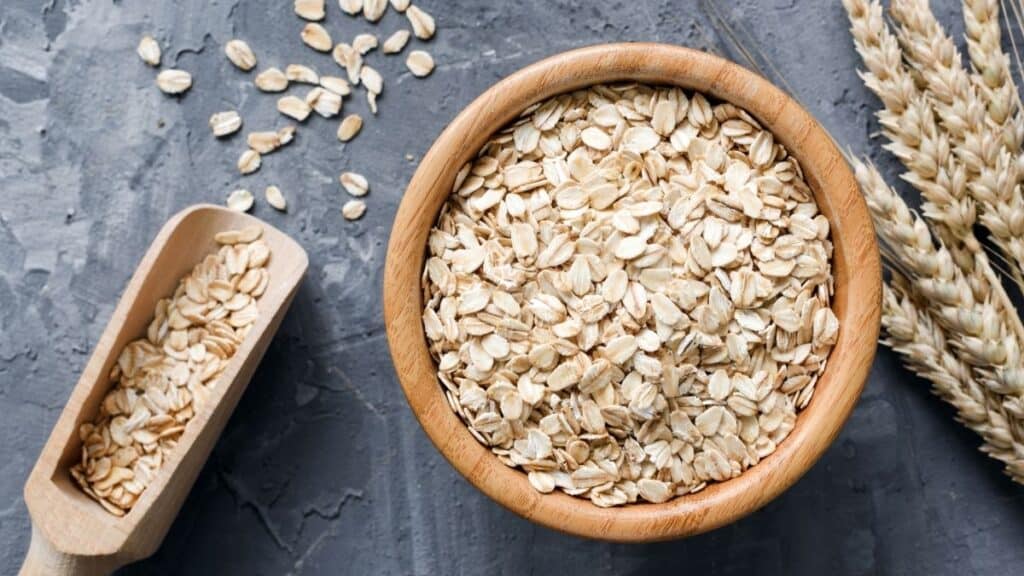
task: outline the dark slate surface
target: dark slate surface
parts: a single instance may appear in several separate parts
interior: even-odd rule
[[[280,216],[261,203],[254,213],[295,236],[311,254],[309,278],[162,548],[153,558],[123,571],[127,574],[628,574],[1020,574],[1024,565],[1024,490],[1001,476],[998,466],[976,452],[977,438],[952,422],[952,411],[928,395],[926,384],[903,372],[893,354],[881,351],[862,399],[840,438],[806,477],[765,509],[729,527],[685,541],[639,546],[590,542],[539,528],[498,507],[461,479],[428,442],[402,398],[386,349],[378,294],[390,222],[417,160],[456,112],[494,81],[530,62],[569,48],[610,40],[654,40],[710,49],[744,61],[721,24],[727,21],[774,79],[785,83],[844,145],[859,153],[869,151],[875,102],[855,77],[856,60],[839,3],[804,0],[682,1],[580,0],[471,1],[421,0],[437,16],[439,35],[429,46],[440,67],[422,82],[405,73],[400,58],[368,57],[387,77],[381,112],[351,146],[338,145],[334,123],[314,117],[288,149],[266,158],[263,169],[243,182],[254,191],[274,182],[288,195],[292,213]],[[259,93],[220,53],[223,43],[235,36],[250,40],[263,64],[313,63],[326,71],[335,65],[301,45],[290,1],[2,0],[0,15],[0,574],[14,574],[28,544],[29,522],[21,494],[23,483],[135,264],[168,216],[194,202],[218,202],[240,182],[233,167],[243,141],[214,141],[205,125],[211,112],[236,106],[252,130],[280,123],[272,98]],[[153,87],[154,74],[133,55],[142,34],[154,34],[165,49],[165,61],[195,73],[195,88],[180,100],[165,97]],[[337,175],[348,168],[363,172],[372,183],[367,216],[356,224],[343,221]],[[327,26],[339,39],[373,27],[343,16],[331,0]],[[958,1],[936,2],[941,20],[961,31]],[[374,31],[385,36],[404,23],[390,12]],[[366,112],[362,101],[345,107]]]

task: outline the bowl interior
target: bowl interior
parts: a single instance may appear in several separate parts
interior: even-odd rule
[[[437,448],[469,481],[508,509],[543,525],[577,535],[617,541],[653,541],[695,534],[721,526],[759,508],[794,483],[815,462],[834,439],[860,394],[874,355],[879,328],[881,280],[879,256],[869,215],[847,164],[827,133],[793,100],[758,75],[722,59],[697,51],[659,44],[618,44],[590,47],[557,55],[528,67],[499,82],[469,105],[445,130],[422,161],[399,208],[389,244],[384,284],[386,330],[396,371],[414,413]],[[831,223],[833,245],[834,311],[840,322],[840,334],[810,405],[800,413],[794,430],[773,454],[735,478],[661,504],[636,504],[604,510],[585,500],[558,493],[543,495],[533,490],[523,472],[506,467],[488,449],[477,442],[447,403],[430,358],[421,322],[422,304],[420,281],[428,233],[449,194],[458,170],[475,155],[487,140],[529,106],[554,95],[591,85],[619,81],[681,86],[734,104],[750,112],[798,159],[821,210]]]

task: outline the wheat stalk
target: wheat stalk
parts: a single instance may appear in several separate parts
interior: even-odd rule
[[[974,235],[975,205],[967,190],[967,173],[962,163],[952,154],[949,138],[937,125],[930,101],[917,87],[914,78],[903,64],[903,55],[896,37],[890,32],[884,20],[880,3],[876,0],[844,0],[851,24],[855,45],[865,64],[866,70],[860,73],[865,85],[876,94],[886,107],[877,114],[890,143],[886,146],[908,169],[902,177],[921,192],[925,200],[922,206],[925,216],[936,225],[936,234],[952,253],[958,265],[969,274],[968,280],[977,298],[984,299],[992,296],[1000,309],[1012,311],[1013,307],[981,244]],[[1014,315],[1011,325],[1019,340],[1024,341],[1024,324]]]
[[[971,366],[978,380],[995,393],[1018,396],[1024,391],[1024,375],[1021,370],[1021,342],[1010,326],[1011,315],[1004,314],[989,301],[976,299],[964,272],[956,265],[947,249],[941,244],[936,246],[925,222],[910,211],[905,202],[889,187],[873,165],[854,160],[855,173],[875,222],[877,233],[897,266],[906,272],[927,304],[930,312],[947,332],[960,358]]]
[[[1006,56],[999,51],[999,11],[991,0],[963,0],[973,75],[964,70],[956,47],[933,18],[926,0],[893,0],[893,13],[900,25],[898,36],[888,29],[879,0],[844,0],[856,47],[866,66],[860,77],[885,105],[877,115],[890,144],[885,145],[907,168],[902,177],[922,193],[924,215],[933,227],[911,211],[871,164],[852,161],[873,218],[883,254],[892,270],[892,280],[886,288],[883,321],[888,336],[882,341],[902,355],[909,368],[931,381],[937,394],[958,409],[958,418],[984,438],[983,451],[1004,463],[1009,476],[1024,484],[1024,374],[1021,351],[1024,346],[1024,326],[973,228],[977,218],[986,226],[1005,255],[1011,273],[1019,277],[1024,246],[1015,234],[1016,226],[1024,226],[1024,210],[1020,210],[1016,158],[1020,141],[1020,106]]]
[[[1017,180],[1015,153],[1004,147],[1003,128],[989,121],[987,107],[963,66],[960,54],[952,38],[948,36],[935,19],[927,0],[892,0],[891,12],[899,24],[899,37],[906,59],[920,74],[934,109],[951,138],[955,152],[970,174],[967,187],[981,209],[981,222],[991,232],[993,241],[1007,255],[1012,274],[1019,279],[1024,261],[1024,201]],[[967,248],[978,257],[982,250],[973,237],[964,238]],[[987,275],[991,269],[991,264],[984,262],[982,266]]]
[[[965,172],[952,155],[948,137],[938,129],[930,105],[917,87],[914,79],[903,65],[903,56],[897,40],[889,30],[882,15],[880,2],[864,0],[844,0],[844,5],[849,15],[855,46],[867,69],[858,73],[865,84],[885,105],[876,115],[890,143],[884,147],[898,157],[908,171],[902,176],[923,194],[925,201],[922,207],[926,217],[935,224],[937,234],[950,247],[959,265],[965,269],[973,269],[975,256],[966,249],[961,249],[955,239],[970,236],[976,219],[975,201],[967,194]],[[985,293],[977,292],[978,297],[984,297]]]
[[[910,298],[906,280],[895,275],[892,287],[886,286],[884,290],[882,322],[887,334],[883,342],[902,356],[905,364],[910,370],[932,383],[932,392],[956,408],[958,420],[981,436],[984,442],[980,450],[1004,464],[1006,473],[1017,482],[1024,484],[1024,441],[1012,432],[1020,428],[1009,425],[1010,420],[998,399],[975,380],[970,367],[958,359],[940,327],[935,325],[927,313]]]

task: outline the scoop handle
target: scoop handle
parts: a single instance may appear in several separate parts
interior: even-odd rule
[[[88,557],[69,555],[58,551],[34,525],[29,548],[19,572],[19,576],[106,576],[124,564],[113,557],[106,556]]]

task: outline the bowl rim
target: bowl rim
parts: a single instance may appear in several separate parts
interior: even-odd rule
[[[688,48],[654,43],[599,44],[556,54],[519,70],[490,87],[459,113],[432,145],[417,169],[398,208],[388,246],[383,285],[385,327],[395,370],[413,413],[437,449],[467,480],[502,506],[541,525],[573,535],[618,542],[651,542],[698,534],[728,524],[767,504],[799,479],[827,449],[850,414],[864,386],[876,349],[881,309],[881,265],[871,220],[847,162],[828,133],[793,99],[759,75],[722,58]],[[660,504],[640,503],[614,508],[599,508],[587,500],[560,493],[541,494],[532,489],[524,472],[508,467],[474,438],[448,404],[428,351],[422,325],[421,273],[425,259],[427,234],[450,191],[455,172],[478,152],[484,142],[529,106],[553,95],[614,80],[681,86],[734,104],[754,115],[797,159],[821,209],[832,226],[834,295],[832,306],[841,323],[840,333],[810,404],[800,413],[794,429],[774,453],[736,477]]]

